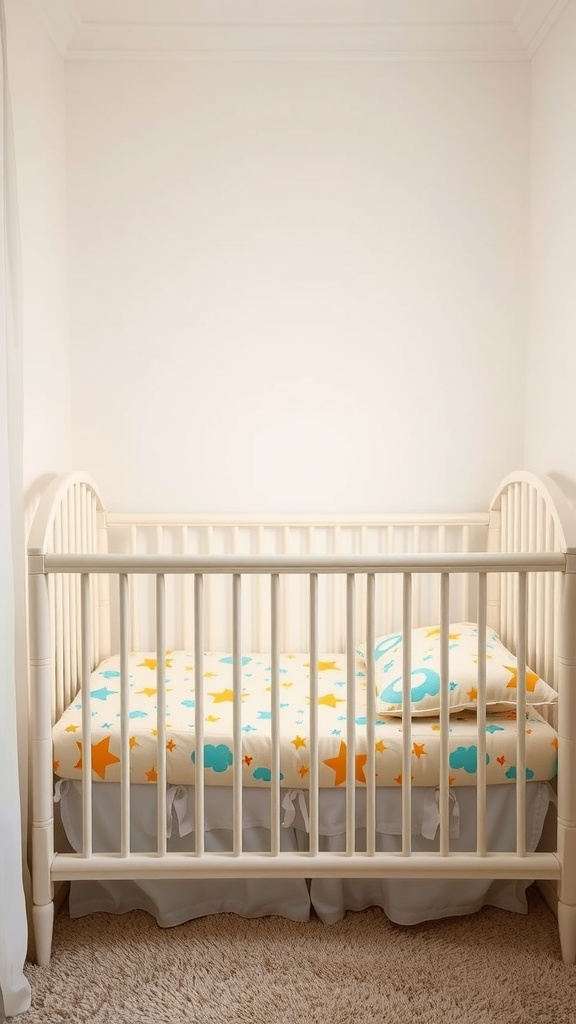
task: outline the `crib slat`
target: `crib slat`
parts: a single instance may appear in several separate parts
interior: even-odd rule
[[[412,722],[411,716],[412,698],[411,672],[412,668],[411,635],[412,627],[412,577],[411,573],[405,573],[402,578],[403,582],[403,599],[402,622],[403,644],[402,720],[402,854],[410,857],[412,844]]]
[[[346,803],[346,853],[349,857],[354,854],[356,843],[355,803],[356,773],[356,738],[355,673],[355,663],[354,640],[355,627],[354,623],[355,577],[353,573],[348,573],[346,579],[346,655],[348,684],[347,689],[347,714],[346,726],[347,748]]]
[[[197,573],[194,577],[194,661],[195,683],[195,815],[195,853],[198,858],[204,854],[204,694],[203,671],[204,633],[204,599],[203,574]]]
[[[129,583],[127,574],[119,574],[119,583],[120,678],[121,702],[121,716],[120,720],[121,734],[121,857],[127,857],[130,853],[130,748],[129,725],[129,670],[128,666],[129,630]]]
[[[166,810],[167,769],[166,760],[166,611],[165,578],[164,574],[158,574],[156,580],[156,643],[157,663],[156,667],[157,683],[157,765],[156,769],[157,777],[157,825],[158,855],[166,854],[166,835],[167,831]]]
[[[366,820],[367,852],[370,856],[374,856],[376,849],[376,814],[375,737],[376,703],[374,654],[375,648],[375,574],[367,574],[366,597],[366,656],[366,714],[367,718],[366,737],[367,750],[366,773]]]
[[[272,744],[271,771],[271,797],[270,801],[271,817],[271,854],[277,856],[280,851],[280,724],[279,661],[280,652],[279,647],[279,593],[280,581],[278,573],[272,573],[270,578],[271,594],[271,740]]]
[[[440,852],[444,857],[449,855],[449,741],[450,719],[449,694],[449,632],[450,610],[450,575],[442,572],[440,581],[441,627],[440,660],[441,664],[440,715],[440,735],[441,739],[440,760]]]
[[[309,746],[309,843],[310,855],[317,856],[319,849],[319,776],[318,753],[318,659],[319,655],[318,642],[318,574],[312,573],[309,578],[310,599],[309,604],[310,664]]]
[[[233,852],[235,856],[240,856],[242,851],[242,675],[241,634],[241,574],[234,574],[232,579],[233,589],[233,608],[232,612],[233,642],[233,817]]]
[[[83,634],[82,651],[82,681],[81,686],[82,708],[82,775],[83,839],[82,852],[85,859],[92,855],[92,759],[91,738],[91,715],[90,692],[91,660],[91,617],[90,575],[84,572],[81,576],[81,601]]]
[[[478,633],[478,670],[477,703],[477,748],[478,752],[477,771],[477,852],[479,856],[485,856],[487,852],[486,822],[486,646],[487,594],[487,577],[486,573],[480,573],[478,579],[477,615]]]
[[[526,639],[527,617],[527,573],[518,573],[518,618],[517,673],[517,705],[516,709],[517,731],[516,801],[517,851],[519,856],[526,856]]]

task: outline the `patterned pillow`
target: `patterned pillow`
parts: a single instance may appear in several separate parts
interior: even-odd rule
[[[411,635],[411,710],[413,716],[437,715],[440,709],[441,630],[439,626],[415,628]],[[475,623],[456,623],[449,626],[449,697],[451,713],[476,707],[478,679],[478,629]],[[376,676],[377,710],[380,715],[397,715],[402,713],[403,633],[395,633],[376,638],[374,651]],[[502,643],[497,633],[491,629],[486,629],[486,700],[491,710],[509,710],[516,702],[517,675],[518,671],[517,659]],[[526,672],[526,702],[532,705],[552,703],[557,700],[557,693],[537,675],[527,667]],[[366,661],[366,644],[357,648],[358,655]]]

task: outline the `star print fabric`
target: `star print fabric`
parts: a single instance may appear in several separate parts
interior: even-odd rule
[[[280,785],[307,790],[314,753],[310,744],[310,659],[308,654],[285,654],[279,659],[280,721]],[[242,784],[266,789],[271,783],[272,670],[269,655],[253,653],[242,656],[241,736]],[[206,653],[202,660],[205,785],[231,786],[234,771],[233,716],[233,658],[229,653]],[[318,766],[320,787],[345,786],[350,768],[348,757],[346,655],[324,653],[318,662]],[[194,655],[184,650],[166,654],[166,751],[167,783],[175,785],[194,785],[196,773]],[[158,776],[158,714],[157,657],[152,652],[129,655],[128,680],[130,780],[135,783],[156,783]],[[92,778],[98,782],[121,780],[121,682],[119,657],[102,662],[90,679],[91,752]],[[486,768],[488,784],[512,782],[516,779],[516,714],[512,709],[506,714],[488,715],[486,733]],[[54,728],[54,772],[61,778],[80,779],[86,759],[82,731],[82,702],[79,694]],[[449,780],[451,785],[476,785],[478,754],[476,715],[451,716],[449,743]],[[440,770],[440,728],[437,718],[419,718],[411,723],[411,773],[414,786],[438,786]],[[374,760],[377,786],[401,786],[403,723],[397,718],[378,716],[375,721]],[[548,780],[557,773],[557,733],[531,708],[526,720],[526,779]],[[359,657],[355,677],[355,747],[353,767],[355,785],[365,786],[367,766],[365,665]]]

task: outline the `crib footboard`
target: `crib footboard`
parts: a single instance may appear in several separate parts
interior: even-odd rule
[[[163,523],[108,517],[93,482],[78,474],[55,483],[38,512],[30,542],[30,658],[33,735],[33,873],[37,959],[44,964],[50,957],[53,883],[60,880],[161,878],[362,877],[553,879],[559,883],[562,952],[567,962],[576,959],[576,802],[571,781],[576,767],[575,643],[570,626],[576,609],[572,521],[560,495],[524,473],[505,482],[487,516],[401,518],[373,521],[203,522],[171,516]],[[526,787],[532,778],[552,778],[556,748],[534,766],[531,736],[550,729],[548,745],[558,744],[559,843],[553,854],[527,849]],[[54,850],[54,764],[53,729],[58,722],[76,745],[68,776],[82,781],[82,850],[73,854]],[[188,732],[191,746],[182,763],[194,790],[194,840],[184,852],[167,849],[168,790],[178,784],[173,754]],[[131,789],[145,742],[154,753],[146,781],[156,792],[155,849],[137,852],[131,842]],[[435,734],[434,767],[425,784],[434,788],[438,806],[437,848],[424,854],[413,850],[413,796]],[[510,850],[491,849],[487,840],[486,791],[493,782],[514,786],[516,797],[516,842]],[[121,789],[118,849],[102,852],[94,847],[92,828],[94,789],[113,777]],[[458,785],[475,785],[477,797],[476,843],[469,852],[456,852],[451,841],[451,791]],[[231,846],[226,851],[210,851],[205,841],[207,789],[225,783],[231,791]],[[243,847],[243,809],[248,785],[265,789],[269,800],[269,848],[255,853]],[[345,791],[345,848],[338,852],[321,849],[318,809],[327,784]],[[289,779],[304,795],[308,832],[306,850],[282,848],[283,791]],[[401,793],[401,837],[397,852],[381,852],[377,840],[378,789],[385,784]],[[547,707],[558,689],[558,733],[538,716],[524,724],[534,704]],[[292,706],[288,696],[295,683],[287,666],[301,657],[305,689]],[[205,539],[224,527],[234,540],[216,551],[196,539]],[[188,696],[176,701],[174,668],[180,652]],[[492,740],[514,722],[513,745],[498,756]],[[460,678],[455,667],[464,647],[474,675]],[[250,703],[260,656],[264,675],[256,706]],[[150,728],[134,724],[149,714],[136,701],[154,699]],[[466,718],[467,739],[455,744],[456,715]],[[155,535],[155,551],[137,541],[139,527]],[[134,657],[150,676],[147,684],[134,683]],[[117,661],[99,669],[112,640]],[[186,707],[186,721],[176,731],[176,705]],[[214,649],[226,679],[215,682]],[[99,717],[101,706],[113,697],[105,718]],[[127,551],[116,540],[128,531]],[[485,550],[471,548],[480,536]]]

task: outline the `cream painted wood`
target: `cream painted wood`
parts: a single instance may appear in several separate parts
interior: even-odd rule
[[[56,479],[42,498],[32,527],[29,546],[34,918],[38,963],[46,964],[50,959],[53,882],[83,878],[294,877],[329,876],[519,878],[546,879],[559,882],[559,926],[564,960],[573,962],[576,950],[576,640],[572,627],[576,613],[576,526],[567,501],[554,485],[523,472],[505,479],[488,512],[464,516],[317,517],[191,516],[107,515],[94,483],[81,473]],[[150,857],[130,850],[130,801],[128,772],[122,776],[121,850],[111,855],[93,853],[91,827],[92,776],[83,772],[83,853],[67,855],[54,850],[51,729],[63,705],[81,686],[83,695],[83,765],[90,767],[90,719],[86,697],[92,668],[113,647],[121,652],[121,677],[127,678],[127,654],[135,635],[144,649],[156,652],[159,708],[164,708],[166,683],[164,651],[190,640],[193,636],[196,693],[197,779],[203,779],[203,651],[209,649],[232,650],[237,660],[256,643],[270,652],[272,671],[272,756],[270,854],[244,853],[241,836],[242,796],[240,774],[234,773],[234,846],[230,855],[204,852],[204,783],[195,786],[196,848],[189,854],[172,854],[166,850],[165,722],[161,712],[158,725],[157,852]],[[313,760],[310,783],[310,849],[305,854],[280,850],[279,657],[281,650],[309,650],[313,666],[320,650],[346,652],[347,673],[353,677],[355,644],[387,631],[440,620],[442,632],[440,852],[418,856],[411,852],[411,721],[403,722],[402,849],[399,854],[379,854],[375,847],[373,756],[367,759],[367,851],[355,848],[355,708],[353,688],[347,694],[346,722],[348,766],[346,798],[346,849],[342,855],[318,852],[318,766]],[[485,772],[479,771],[477,851],[464,855],[450,853],[448,759],[448,625],[466,617],[499,629],[519,657],[559,689],[558,843],[556,853],[528,854],[525,847],[525,751],[522,731],[518,737],[517,840],[515,852],[497,854],[487,849]],[[485,693],[486,652],[479,639],[479,692]],[[242,728],[242,704],[235,701],[234,736],[238,746]],[[374,661],[368,661],[369,707],[374,713]],[[518,671],[520,712],[526,705],[525,671]],[[410,643],[405,644],[404,687],[408,695]],[[318,735],[314,699],[310,711],[310,736]],[[484,712],[478,718],[479,749],[482,755]],[[318,676],[312,667],[311,695],[317,694]],[[124,720],[121,741],[125,755],[129,737]],[[234,676],[235,693],[242,687],[238,667]],[[185,623],[192,603],[192,623]]]

